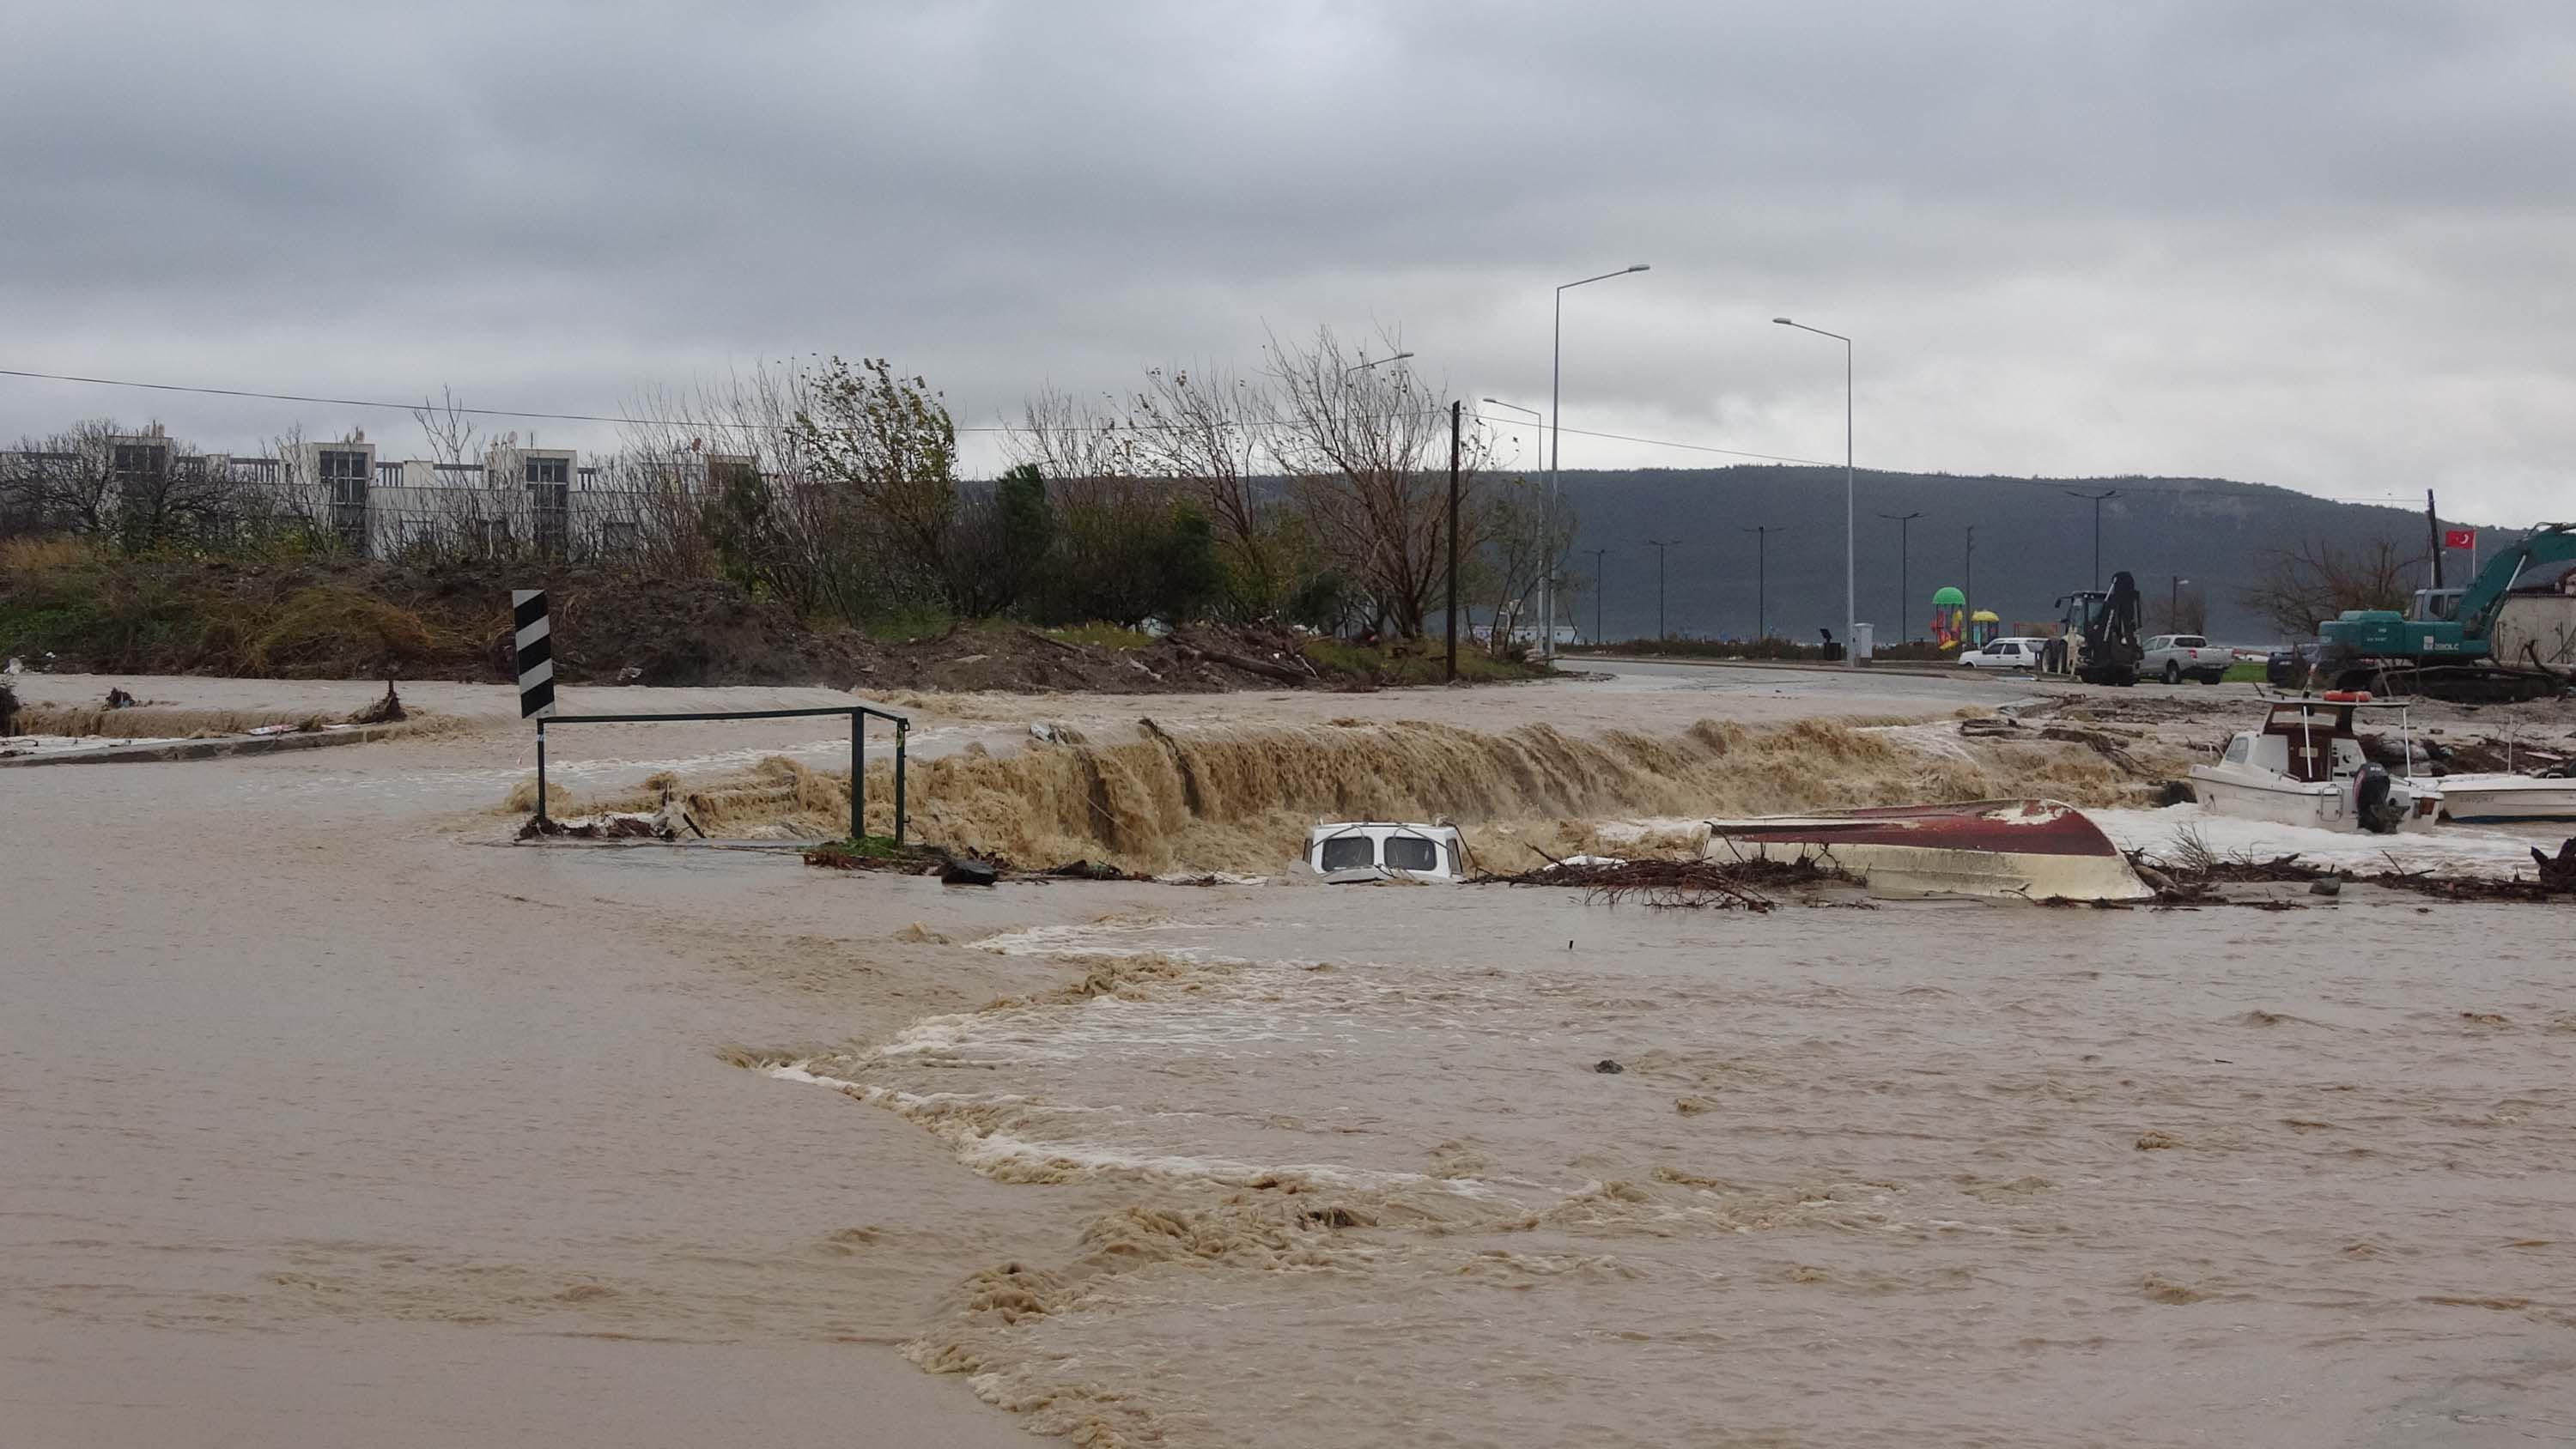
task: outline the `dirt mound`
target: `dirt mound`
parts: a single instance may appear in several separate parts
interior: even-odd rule
[[[0,570],[0,654],[47,660],[50,669],[122,674],[215,674],[241,677],[514,680],[512,589],[548,590],[556,677],[566,683],[690,686],[758,684],[945,691],[1164,693],[1370,685],[1386,674],[1384,659],[1311,658],[1312,643],[1284,631],[1202,628],[1158,638],[1107,627],[1042,631],[1004,622],[931,630],[912,640],[884,642],[844,627],[811,627],[784,606],[717,579],[646,579],[586,566],[481,561],[420,566],[396,562],[314,559],[273,565],[178,557],[127,558],[70,548],[46,554],[41,565]]]

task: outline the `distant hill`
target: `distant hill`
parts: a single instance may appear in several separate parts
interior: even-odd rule
[[[2126,568],[2150,600],[2164,601],[2177,574],[2206,601],[2210,633],[2227,642],[2270,643],[2279,631],[2241,604],[2240,594],[2263,574],[2269,550],[2313,540],[2347,550],[2392,540],[2411,559],[2424,555],[2428,528],[2421,509],[2333,502],[2279,487],[2223,480],[2149,477],[2065,479],[1862,472],[1856,476],[1858,612],[1886,638],[1898,637],[1899,525],[1878,515],[1914,512],[1903,619],[1918,636],[1926,631],[1933,591],[1944,585],[1970,588],[1973,606],[1994,609],[2008,624],[2055,619],[2054,598],[2092,584],[2094,505],[2065,493],[2119,490],[2101,509],[2101,576]],[[1667,617],[1674,634],[1751,636],[1756,626],[1756,537],[1742,529],[1769,525],[1767,611],[1773,633],[1813,641],[1820,625],[1841,632],[1844,614],[1844,491],[1842,470],[1766,465],[1697,470],[1566,471],[1560,485],[1580,518],[1572,566],[1583,578],[1569,613],[1587,638],[1594,632],[1593,549],[1604,548],[1601,628],[1613,640],[1656,633],[1656,552],[1644,539],[1680,540],[1668,552]],[[2510,537],[2490,531],[2479,540],[2482,558]],[[2465,554],[2447,557],[2448,582],[2459,583]],[[1976,526],[1972,583],[1964,546],[1970,524]]]

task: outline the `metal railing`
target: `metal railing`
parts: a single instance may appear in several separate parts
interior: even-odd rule
[[[865,765],[863,755],[865,719],[872,717],[891,723],[895,729],[893,842],[900,847],[906,834],[906,777],[909,719],[865,705],[740,711],[710,711],[639,714],[560,714],[536,718],[537,818],[541,825],[547,822],[546,759],[546,732],[549,725],[693,722],[835,716],[848,715],[851,728],[850,763],[850,834],[853,839],[864,837]]]

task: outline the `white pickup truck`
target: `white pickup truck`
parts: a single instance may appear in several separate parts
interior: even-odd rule
[[[2219,683],[2234,660],[2233,651],[2227,647],[2210,645],[2205,636],[2194,634],[2171,634],[2151,637],[2146,641],[2139,672],[2142,677],[2158,678],[2168,684],[2178,684],[2188,678],[2211,684]]]

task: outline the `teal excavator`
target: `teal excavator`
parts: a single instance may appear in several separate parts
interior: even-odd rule
[[[2326,666],[2339,688],[2414,693],[2461,702],[2493,702],[2536,698],[2558,693],[2576,681],[2576,524],[2546,524],[2489,561],[2466,588],[2418,590],[2413,610],[2348,610],[2318,626]]]

